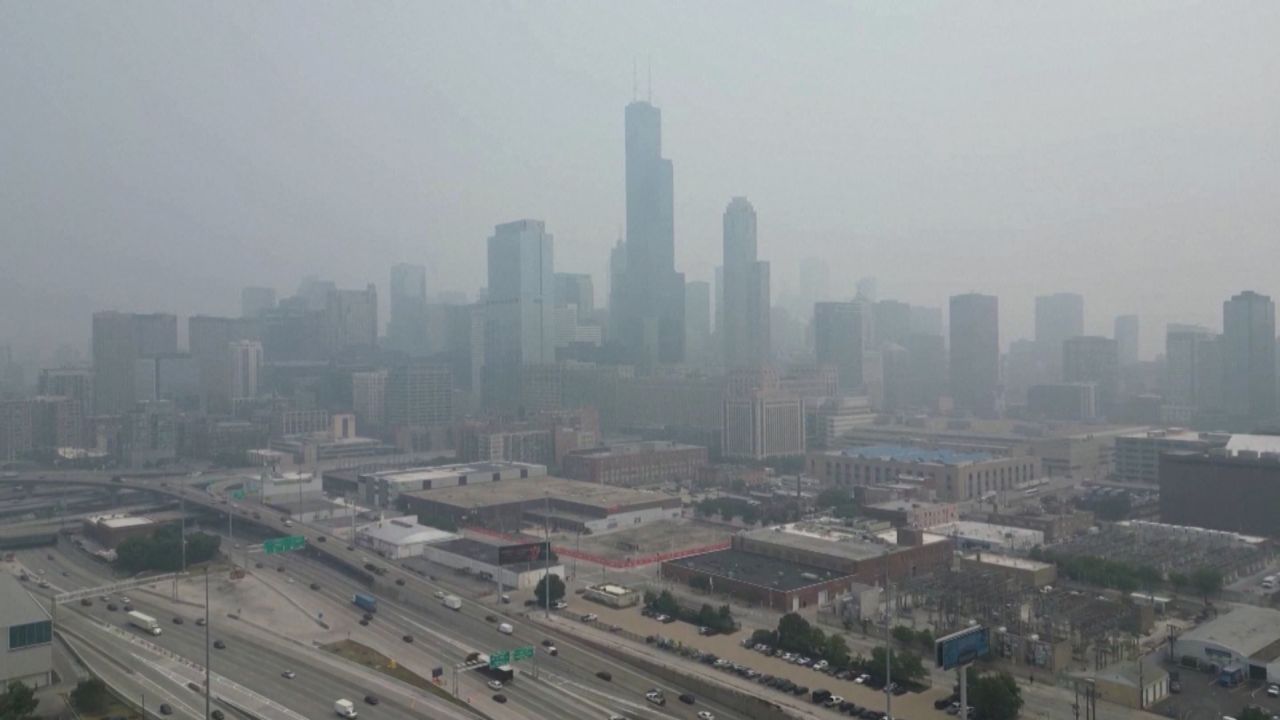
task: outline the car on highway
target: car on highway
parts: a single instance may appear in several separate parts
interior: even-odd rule
[[[438,590],[433,593],[434,598],[439,599],[443,599],[445,596],[445,592]]]
[[[490,614],[485,616],[485,621],[489,623],[493,623],[497,622],[497,618],[493,615]]]
[[[610,714],[606,720],[627,720],[624,716],[616,714]]]
[[[402,637],[403,642],[408,643],[414,643],[414,636],[407,634]]]
[[[693,695],[688,693],[683,694],[679,695],[679,700],[683,703],[691,705],[696,703],[696,699]]]
[[[598,620],[598,615],[594,613],[588,613],[581,616],[580,619],[583,622],[593,622]]]
[[[373,706],[377,706],[380,701],[375,695],[369,694],[364,697],[364,702],[369,705]]]
[[[173,624],[177,625],[181,625],[185,622],[183,618],[175,616],[172,620]]]
[[[310,589],[314,591],[318,591],[320,589],[320,585],[317,583],[312,582],[309,586]]]
[[[487,683],[487,687],[493,690],[500,690],[504,687],[502,682],[498,680],[491,680]]]
[[[282,674],[283,678],[292,680],[296,677],[296,673],[291,670],[285,670]]]
[[[211,713],[212,720],[225,720],[225,714],[219,709],[214,709]]]
[[[697,714],[697,718],[700,720],[715,720],[714,714],[708,711],[699,711]]]
[[[400,586],[404,586],[405,582],[404,578],[397,578],[395,581],[396,585]]]
[[[596,672],[596,676],[600,679],[606,681],[612,681],[612,675],[607,671],[602,670]]]
[[[83,606],[88,607],[92,605],[92,600],[88,598],[82,598],[80,601],[80,605]]]
[[[114,603],[108,603],[105,608],[109,611],[114,612],[118,610],[118,606]]]
[[[558,656],[558,649],[555,645],[551,645],[546,647],[546,651],[549,655],[554,656]]]
[[[204,627],[207,623],[206,619],[202,617],[195,619],[195,623],[197,626]]]
[[[543,639],[541,642],[542,646],[546,647],[550,647],[554,646],[553,640],[547,639]]]
[[[168,703],[164,703],[159,706],[159,712],[163,715],[170,715],[173,713],[173,709]]]
[[[122,609],[126,612],[133,612],[135,607],[130,604],[123,604]]]
[[[666,703],[664,695],[659,691],[655,690],[651,690],[645,693],[645,699],[652,703],[663,707]]]
[[[217,649],[226,649],[226,643],[220,639],[213,642],[213,647]]]
[[[499,704],[503,704],[507,702],[506,695],[499,693],[492,695],[492,699]]]

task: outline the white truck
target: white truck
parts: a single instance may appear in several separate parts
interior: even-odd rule
[[[513,634],[514,629],[512,625],[506,622],[498,624],[497,629],[500,633],[509,635]]]
[[[339,716],[345,718],[356,718],[358,714],[352,701],[345,699],[339,699],[334,702],[333,710]]]
[[[450,609],[457,611],[462,607],[462,601],[460,597],[456,595],[445,595],[441,601],[444,606]]]
[[[137,611],[131,611],[127,613],[129,624],[130,624],[154,636],[159,636],[162,632],[162,628],[155,618]]]

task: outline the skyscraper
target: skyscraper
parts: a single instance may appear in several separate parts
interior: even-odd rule
[[[1234,429],[1253,430],[1257,424],[1274,419],[1276,412],[1276,340],[1275,307],[1270,297],[1246,290],[1223,303],[1223,348],[1225,409]]]
[[[912,309],[910,305],[901,301],[889,300],[880,300],[873,305],[873,324],[872,331],[874,339],[874,345],[878,347],[890,343],[901,344],[904,338],[912,332],[911,327]]]
[[[1185,324],[1168,324],[1166,332],[1166,376],[1163,392],[1166,402],[1173,406],[1196,407],[1203,399],[1198,389],[1199,368],[1203,363],[1202,357],[1206,344],[1215,342],[1216,335],[1209,328]]]
[[[242,318],[255,318],[266,312],[273,310],[276,306],[276,292],[274,288],[264,287],[243,287],[241,293],[241,300]]]
[[[427,313],[426,268],[421,265],[400,263],[392,266],[390,278],[390,314],[387,330],[388,344],[394,349],[416,356],[428,353],[427,340]]]
[[[705,367],[712,363],[711,340],[711,284],[704,281],[687,282],[685,288],[686,292],[685,325],[686,330],[685,349],[687,363],[697,367]]]
[[[1051,295],[1035,297],[1035,342],[1043,367],[1044,376],[1035,379],[1040,382],[1058,382],[1062,380],[1063,343],[1070,338],[1084,335],[1084,300],[1081,295],[1073,293],[1057,293]]]
[[[252,340],[238,340],[229,343],[227,351],[230,356],[229,368],[230,374],[230,395],[232,399],[257,397],[259,389],[259,377],[263,362],[263,348],[260,342]]]
[[[1094,336],[1078,336],[1066,340],[1063,344],[1063,382],[1068,383],[1094,383],[1096,387],[1095,397],[1097,412],[1106,417],[1110,417],[1114,409],[1119,383],[1118,343],[1113,339]]]
[[[584,273],[554,273],[556,306],[576,306],[579,319],[585,321],[589,320],[595,311],[594,300],[594,283],[591,275]]]
[[[191,356],[197,368],[201,400],[207,413],[224,414],[231,412],[231,401],[233,397],[231,385],[232,357],[228,350],[232,342],[247,340],[257,340],[261,338],[259,322],[253,319],[205,316],[193,316],[188,319],[188,338]]]
[[[365,290],[348,290],[332,288],[327,290],[324,318],[326,348],[330,356],[349,350],[372,350],[376,348],[378,335],[378,307],[376,285],[368,284]]]
[[[770,356],[770,315],[769,264],[757,260],[757,227],[755,210],[745,197],[734,197],[728,205],[723,216],[724,300],[724,330],[722,334],[724,362],[727,367],[757,367],[768,363]]]
[[[625,110],[626,240],[626,265],[613,324],[618,336],[633,362],[645,367],[660,363],[677,363],[683,359],[684,323],[684,278],[674,267],[673,172],[671,161],[661,155],[661,112],[647,101],[634,101]]]
[[[134,384],[135,360],[142,357],[177,353],[177,317],[169,314],[135,314],[107,311],[94,313],[92,337],[93,361],[95,377],[96,411],[101,414],[118,414],[132,410],[135,404]]]
[[[819,364],[836,367],[839,391],[843,396],[857,393],[863,382],[863,328],[864,312],[862,303],[848,302],[818,302],[814,307],[813,333],[816,359]]]
[[[490,407],[512,406],[519,401],[519,366],[554,362],[555,329],[554,306],[553,237],[547,233],[543,221],[520,220],[499,225],[488,241],[488,296],[486,309],[484,394]]]
[[[1117,316],[1115,320],[1114,333],[1118,348],[1119,362],[1121,366],[1135,365],[1139,360],[1140,323],[1138,315],[1130,314]]]
[[[969,293],[950,297],[950,389],[957,409],[981,417],[994,417],[998,415],[1000,400],[998,299],[994,296]]]

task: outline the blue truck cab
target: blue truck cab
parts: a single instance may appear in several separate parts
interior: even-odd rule
[[[377,611],[377,600],[373,596],[366,594],[358,593],[353,595],[352,601],[354,605],[369,613],[373,613]]]

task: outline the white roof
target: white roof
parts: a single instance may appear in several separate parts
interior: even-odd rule
[[[1051,567],[1051,564],[1029,559],[990,553],[982,554],[976,554],[961,555],[962,559],[975,562],[1011,568],[1036,571]]]
[[[149,525],[153,524],[153,521],[144,517],[139,517],[128,516],[124,517],[120,517],[102,518],[98,520],[99,524],[107,528],[116,529]]]
[[[1040,531],[981,522],[963,521],[938,525],[928,528],[929,532],[970,540],[991,543],[999,546],[1026,547],[1044,543],[1044,533]]]
[[[1232,434],[1226,446],[1227,451],[1232,454],[1242,451],[1267,452],[1280,453],[1280,436],[1241,434]]]
[[[1179,640],[1191,640],[1219,645],[1242,657],[1250,657],[1280,640],[1280,611],[1248,605],[1240,605],[1228,612],[1183,633]]]
[[[378,541],[396,545],[405,545],[421,543],[435,543],[458,538],[455,534],[435,528],[395,520],[373,525],[361,530],[361,535]]]

